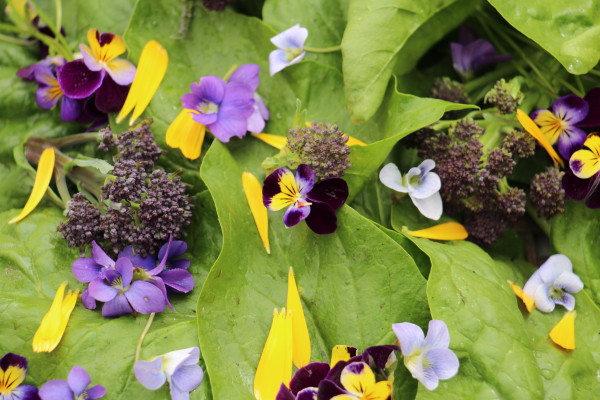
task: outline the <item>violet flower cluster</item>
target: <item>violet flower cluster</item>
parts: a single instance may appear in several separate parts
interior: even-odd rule
[[[68,220],[60,224],[58,228],[68,245],[82,248],[90,244],[93,240],[103,245],[111,255],[116,255],[128,246],[132,246],[135,252],[144,256],[148,254],[156,254],[158,247],[172,236],[175,240],[183,237],[185,227],[191,222],[192,212],[192,205],[186,191],[186,186],[179,177],[153,167],[162,152],[156,144],[148,123],[144,121],[139,127],[116,136],[105,130],[101,148],[116,147],[118,151],[112,173],[107,176],[106,183],[98,189],[102,197],[96,202],[90,201],[91,196],[81,193],[74,195],[65,213]]]
[[[90,284],[82,294],[82,304],[89,309],[97,309],[97,301],[103,302],[102,313],[103,317],[115,317],[132,313],[149,314],[163,311],[167,305],[172,309],[169,299],[169,293],[188,293],[194,288],[194,280],[188,269],[190,265],[190,260],[179,258],[187,249],[187,243],[175,240],[171,237],[159,250],[158,259],[152,256],[143,257],[135,253],[132,246],[128,246],[120,252],[115,260],[107,255],[104,251],[96,242],[92,242],[91,257],[81,257],[72,264],[72,271],[74,275],[80,282]]]

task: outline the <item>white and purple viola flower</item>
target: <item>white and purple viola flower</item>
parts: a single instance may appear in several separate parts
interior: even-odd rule
[[[344,204],[348,196],[348,185],[342,178],[328,178],[315,183],[315,175],[312,169],[306,164],[299,164],[295,176],[288,168],[280,168],[276,170],[265,179],[263,187],[263,203],[268,209],[276,211],[288,207],[283,218],[285,226],[291,227],[305,220],[310,229],[319,234],[329,234],[334,232],[337,228],[336,210]]]
[[[0,400],[39,400],[38,394],[38,390],[35,386],[29,385],[21,385],[26,376],[28,366],[28,362],[25,357],[12,353],[6,353],[0,360]]]
[[[449,349],[450,339],[447,325],[442,320],[430,320],[428,328],[427,336],[425,337],[422,329],[417,325],[406,322],[392,324],[392,328],[399,342],[405,365],[415,379],[419,381],[429,390],[436,389],[440,380],[450,379],[458,372],[459,360],[453,351]]]
[[[71,369],[67,380],[52,380],[47,382],[40,388],[39,393],[41,400],[84,400],[93,400],[101,398],[105,395],[106,390],[102,385],[98,385],[88,388],[91,382],[90,376],[84,368],[80,366],[76,366]]]
[[[413,203],[422,214],[429,219],[438,220],[443,212],[443,204],[439,191],[441,187],[441,181],[438,175],[432,171],[435,167],[435,161],[428,159],[422,162],[418,167],[413,167],[403,177],[396,165],[392,163],[385,165],[380,172],[379,177],[381,182],[389,188],[402,193],[408,193]]]
[[[269,56],[270,70],[270,75],[272,76],[278,72],[291,65],[299,63],[305,57],[304,44],[308,36],[308,30],[298,24],[286,30],[271,38],[271,41],[278,49],[272,51]]]
[[[166,353],[150,361],[138,360],[134,365],[134,372],[137,379],[143,386],[150,390],[156,390],[163,386],[166,381],[169,381],[171,400],[189,400],[189,393],[199,386],[203,379],[203,371],[198,364],[200,351],[198,347],[191,347]]]
[[[575,306],[575,298],[569,293],[576,293],[582,290],[584,285],[580,278],[573,271],[572,263],[567,256],[561,254],[557,254],[548,258],[548,259],[529,279],[523,287],[523,292],[533,299],[536,308],[543,312],[550,312],[554,310],[556,304],[564,306],[569,311],[573,310]]]
[[[463,25],[460,31],[459,43],[454,42],[450,43],[453,66],[458,73],[465,78],[470,78],[479,70],[489,65],[513,59],[510,55],[498,54],[491,43],[483,39],[477,39],[471,29]]]

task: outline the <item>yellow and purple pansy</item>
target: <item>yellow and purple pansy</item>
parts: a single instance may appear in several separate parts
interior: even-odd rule
[[[38,400],[38,389],[30,385],[21,385],[25,378],[28,367],[28,362],[25,357],[12,353],[6,353],[0,360],[0,400]]]
[[[344,204],[348,196],[348,185],[342,178],[328,178],[315,183],[315,175],[312,169],[306,164],[299,164],[295,176],[288,168],[280,168],[276,170],[265,179],[263,187],[263,203],[268,209],[277,211],[287,207],[284,217],[284,224],[288,227],[294,226],[304,219],[310,229],[319,234],[331,234],[337,229],[337,219],[335,211]]]
[[[597,133],[591,133],[587,138],[583,144],[583,148],[573,153],[569,161],[570,168],[566,170],[562,180],[562,184],[566,194],[570,198],[577,201],[585,201],[587,208],[600,208],[600,192],[598,188],[600,181],[600,137]]]

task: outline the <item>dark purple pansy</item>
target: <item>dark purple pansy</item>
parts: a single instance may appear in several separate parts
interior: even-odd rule
[[[483,39],[476,39],[471,29],[463,25],[460,31],[460,39],[458,44],[454,42],[450,43],[453,66],[458,73],[467,78],[473,76],[475,72],[489,65],[513,59],[510,55],[498,54],[491,43]]]
[[[25,357],[12,353],[6,353],[0,360],[0,400],[39,400],[38,390],[35,386],[27,385],[21,385],[26,375],[28,367],[28,363]]]
[[[96,385],[88,389],[91,380],[89,375],[85,369],[79,366],[74,366],[70,372],[67,381],[63,380],[52,380],[47,382],[40,388],[39,393],[41,400],[65,400],[78,399],[93,400],[98,399],[104,396],[106,392],[105,388],[101,385]]]
[[[567,168],[562,179],[562,185],[567,197],[573,200],[580,201],[584,201],[588,208],[596,209],[600,208],[600,190],[598,190],[600,183],[600,172],[590,178],[584,179],[577,177],[570,168]]]

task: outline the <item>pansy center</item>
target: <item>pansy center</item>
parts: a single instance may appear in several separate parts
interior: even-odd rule
[[[411,188],[415,188],[420,186],[422,182],[422,177],[419,173],[419,175],[413,175],[407,174],[403,176],[402,181],[403,186],[405,186]]]
[[[129,287],[124,287],[122,277],[119,276],[119,277],[115,279],[111,282],[111,286],[119,291],[120,294],[124,293]]]
[[[89,396],[86,389],[79,395],[75,395],[74,393],[74,400],[87,400]]]
[[[551,286],[548,293],[549,297],[553,300],[559,300],[563,298],[564,294],[562,288],[555,286]]]
[[[204,114],[215,114],[217,113],[219,109],[219,105],[216,104],[210,101],[204,100],[206,101],[202,101],[197,107],[197,110]]]
[[[285,49],[285,57],[287,62],[290,62],[300,55],[303,51],[302,48],[293,47]]]

